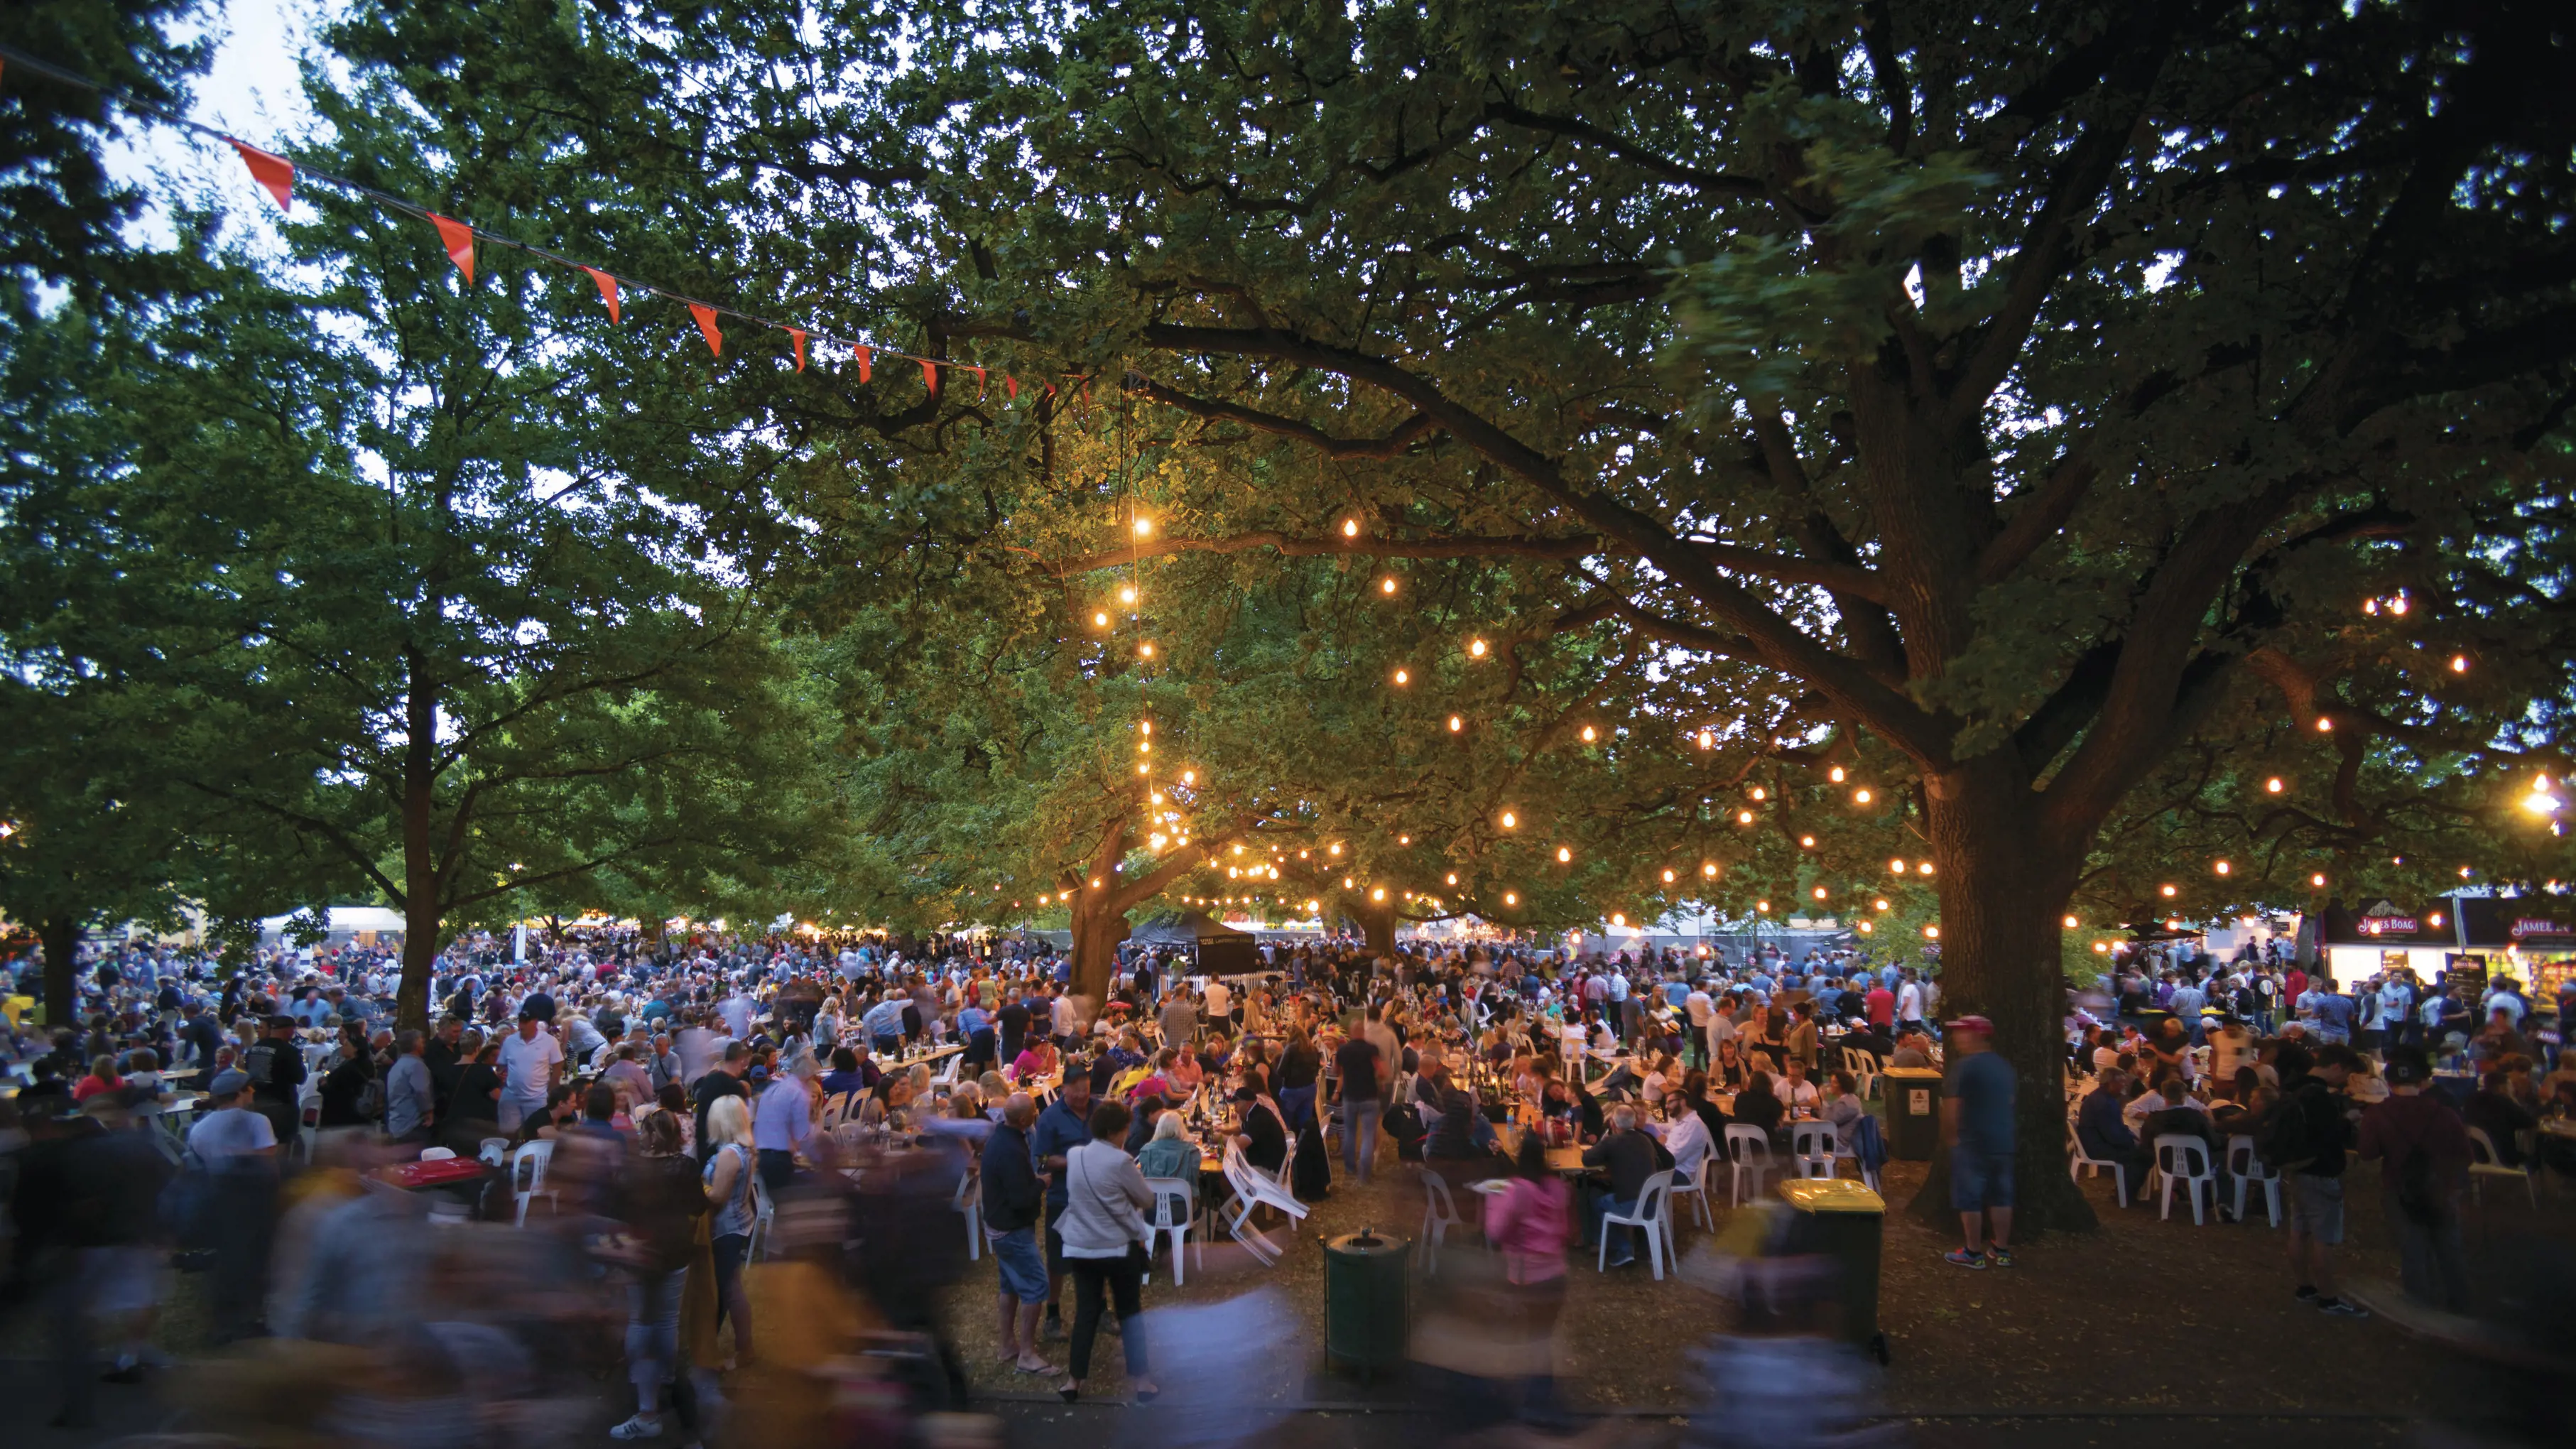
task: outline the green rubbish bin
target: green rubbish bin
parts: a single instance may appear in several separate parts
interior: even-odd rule
[[[1360,1232],[1323,1240],[1326,1305],[1325,1337],[1328,1365],[1370,1372],[1401,1367],[1408,1352],[1408,1285],[1410,1241],[1365,1228]]]
[[[1939,1144],[1939,1108],[1942,1074],[1931,1068],[1889,1068],[1880,1075],[1884,1096],[1890,1153],[1894,1158],[1912,1161],[1931,1161]]]
[[[1835,1262],[1842,1337],[1871,1351],[1883,1365],[1890,1357],[1877,1314],[1885,1202],[1879,1195],[1858,1181],[1831,1179],[1781,1181],[1777,1190],[1795,1214],[1789,1244],[1792,1252],[1819,1254]]]

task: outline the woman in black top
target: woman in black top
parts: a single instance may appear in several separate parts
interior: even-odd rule
[[[353,1025],[342,1027],[340,1050],[344,1059],[322,1078],[317,1090],[321,1101],[317,1126],[327,1128],[366,1126],[373,1119],[362,1107],[367,1088],[376,1080],[374,1061],[362,1027]]]

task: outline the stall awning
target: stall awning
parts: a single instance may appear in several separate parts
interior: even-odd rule
[[[2396,948],[2405,947],[2448,950],[2460,949],[2459,920],[2452,900],[2438,897],[2423,905],[2404,905],[2386,898],[2367,900],[2347,908],[2339,898],[2329,900],[2322,914],[2321,942],[2328,946]]]
[[[2563,950],[2576,947],[2576,899],[2548,896],[2519,897],[2463,897],[2457,901],[2469,949]]]

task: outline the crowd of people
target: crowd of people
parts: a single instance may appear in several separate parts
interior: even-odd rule
[[[808,1395],[767,1392],[750,1408],[741,1383],[804,1383],[864,1334],[896,1347],[850,1360],[896,1378],[877,1398],[918,1408],[959,1405],[967,1382],[929,1291],[966,1271],[962,1210],[991,1252],[1000,1359],[1078,1399],[1104,1331],[1116,1331],[1136,1398],[1159,1395],[1155,1346],[1138,1323],[1158,1183],[1222,1194],[1227,1157],[1309,1201],[1344,1183],[1369,1184],[1387,1151],[1452,1188],[1487,1192],[1482,1224],[1534,1333],[1552,1332],[1570,1250],[1626,1265],[1648,1244],[1624,1227],[1659,1178],[1686,1188],[1755,1138],[1783,1151],[1799,1123],[1830,1124],[1833,1151],[1871,1169],[1886,1155],[1861,1079],[1877,1068],[1946,1066],[1943,1119],[1966,1268],[2011,1267],[2013,1097],[2039,1074],[1988,1052],[1983,1017],[1942,1018],[1936,970],[1846,954],[1640,950],[1575,959],[1511,944],[1373,951],[1339,940],[1267,947],[1261,972],[1193,978],[1187,962],[1135,953],[1095,998],[1076,990],[1071,961],[1040,943],[903,943],[803,935],[659,939],[609,931],[519,954],[491,937],[461,941],[437,962],[426,1030],[397,1025],[398,961],[380,949],[271,953],[236,971],[167,947],[111,947],[82,962],[78,1020],[4,1043],[18,1090],[1,1112],[18,1278],[54,1300],[69,1423],[87,1416],[93,1385],[147,1375],[165,1272],[203,1272],[215,1336],[401,1351],[407,1372],[450,1384],[497,1360],[575,1351],[549,1333],[616,1293],[634,1409],[615,1437],[697,1439],[718,1405],[779,1416],[828,1412]],[[2410,1213],[2453,1194],[2465,1160],[2423,1042],[2486,1073],[2462,1124],[2501,1128],[2576,1104],[2576,1078],[2529,1054],[2526,1002],[2502,984],[2476,1004],[2376,980],[2349,994],[2251,951],[2232,961],[2142,956],[2105,981],[2106,1019],[2069,1016],[2076,1142],[2143,1183],[2159,1135],[2261,1136],[2289,1179],[2301,1295],[2346,1313],[2332,1273],[2343,1152],[2392,1161]],[[2408,1285],[2450,1296],[2457,1235],[2436,1213],[2409,1241]],[[454,1176],[400,1177],[442,1159],[468,1165]],[[500,1233],[426,1230],[455,1222],[513,1225]]]

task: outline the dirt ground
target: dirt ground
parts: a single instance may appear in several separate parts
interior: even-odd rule
[[[2104,1220],[2099,1233],[2048,1237],[2018,1251],[2016,1268],[1970,1272],[1942,1261],[1955,1243],[1894,1212],[1885,1220],[1879,1304],[1893,1360],[1882,1376],[1880,1410],[1901,1416],[2034,1411],[2289,1411],[2413,1418],[2432,1412],[2426,1347],[2390,1321],[2333,1319],[2294,1299],[2282,1234],[2254,1208],[2252,1225],[2194,1224],[2179,1199],[2169,1222],[2150,1207],[2116,1207],[2107,1175],[2084,1186]],[[1685,1352],[1734,1321],[1730,1304],[1678,1273],[1653,1282],[1644,1263],[1600,1274],[1587,1254],[1572,1265],[1558,1341],[1568,1407],[1632,1410],[1692,1404],[1700,1392]],[[1316,1239],[1368,1227],[1411,1234],[1420,1228],[1421,1200],[1401,1169],[1360,1190],[1341,1182],[1315,1209],[1276,1269],[1191,1274],[1181,1289],[1159,1261],[1144,1306],[1226,1299],[1259,1282],[1276,1283],[1301,1319],[1309,1400],[1360,1398],[1362,1387],[1322,1370],[1323,1258]],[[2508,1283],[2530,1237],[2576,1240],[2576,1212],[2552,1199],[2537,1214],[2515,1193],[2491,1188],[2468,1222],[2470,1254],[2483,1287]],[[1053,1384],[996,1362],[995,1272],[987,1258],[951,1294],[950,1319],[979,1390],[1029,1394]],[[2349,1277],[2394,1280],[2398,1270],[2378,1202],[2375,1169],[2356,1163],[2350,1183],[2349,1240],[2340,1261]],[[1104,1334],[1085,1397],[1125,1393],[1118,1347]],[[1889,1200],[1901,1206],[1923,1179],[1923,1164],[1896,1162],[1884,1174]],[[1686,1259],[1709,1236],[1686,1205],[1678,1248]],[[1721,1189],[1712,1214],[1721,1235],[1731,1215]],[[1450,1246],[1448,1255],[1480,1253],[1472,1242]],[[1060,1366],[1065,1345],[1052,1342],[1046,1352]]]

